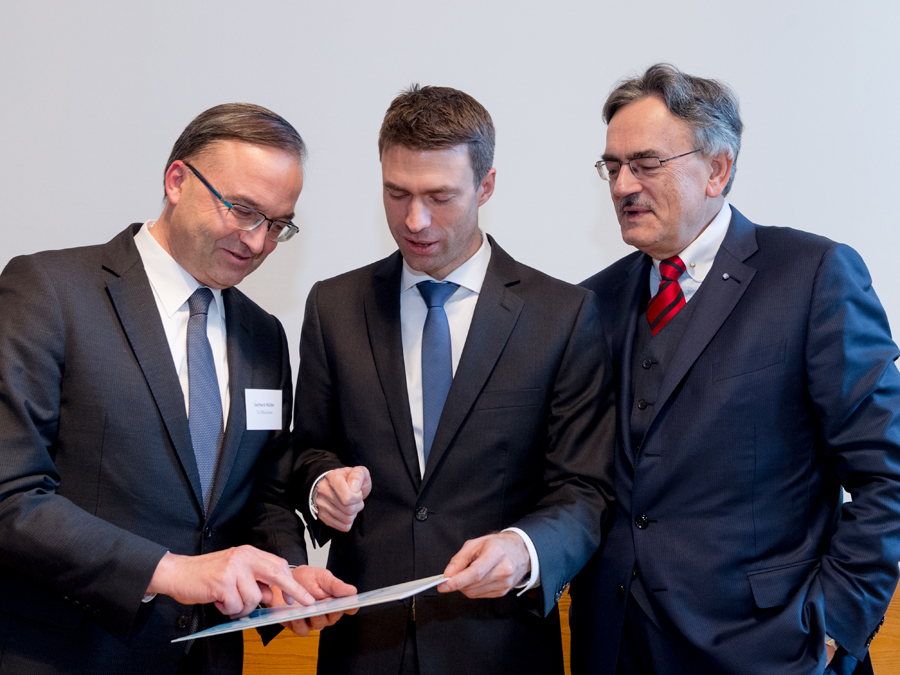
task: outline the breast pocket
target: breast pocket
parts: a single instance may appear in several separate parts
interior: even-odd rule
[[[482,392],[474,406],[474,410],[481,410],[535,406],[540,405],[543,391],[540,387],[531,389],[511,390],[498,390]]]
[[[782,343],[758,350],[742,354],[717,362],[713,366],[713,380],[718,381],[736,377],[776,366],[785,360],[786,343]]]

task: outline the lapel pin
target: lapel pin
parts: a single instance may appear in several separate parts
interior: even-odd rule
[[[727,273],[726,273],[722,275],[723,280],[728,280],[730,277],[731,276]]]

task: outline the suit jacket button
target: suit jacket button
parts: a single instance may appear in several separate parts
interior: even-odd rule
[[[638,571],[636,566],[632,569],[631,579],[634,580],[636,579],[638,575]]]
[[[211,527],[212,526],[207,526],[204,531],[203,535],[205,539],[209,539],[212,537],[213,531]]]
[[[637,408],[640,410],[644,410],[647,408],[648,404],[644,399],[640,399],[637,403]]]
[[[176,624],[178,628],[183,629],[188,628],[190,624],[190,617],[186,615],[183,615],[178,617]]]
[[[420,521],[425,521],[428,517],[428,511],[426,507],[417,507],[415,514],[415,518]]]
[[[635,518],[635,524],[637,528],[642,530],[647,528],[650,522],[649,518],[645,514],[641,514]]]
[[[653,363],[650,359],[645,359],[642,363],[642,367],[645,369],[649,369],[652,367]]]
[[[623,584],[620,583],[616,585],[616,593],[617,597],[620,601],[624,600],[626,592]]]

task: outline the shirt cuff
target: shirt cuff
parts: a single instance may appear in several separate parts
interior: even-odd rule
[[[312,486],[309,497],[309,510],[313,520],[318,520],[318,510],[315,501],[318,485],[322,480],[331,470],[329,470],[317,477]]]
[[[530,537],[520,528],[510,527],[501,531],[504,532],[513,532],[519,535],[523,540],[529,555],[531,567],[530,576],[524,580],[522,584],[515,588],[519,589],[518,597],[532,589],[540,585],[540,568],[539,561],[535,547]]]

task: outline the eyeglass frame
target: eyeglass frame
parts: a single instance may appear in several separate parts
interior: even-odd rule
[[[656,157],[637,157],[627,161],[615,160],[598,160],[594,165],[601,179],[607,182],[614,182],[610,178],[606,165],[607,161],[614,161],[619,163],[623,166],[627,164],[635,179],[639,181],[640,169],[637,173],[630,162],[640,159],[655,159],[661,164],[659,168],[663,168],[662,165],[673,160],[702,151],[698,148],[689,152],[680,154],[669,158],[663,159]],[[655,167],[649,170],[655,170]]]
[[[286,242],[299,232],[299,229],[293,222],[270,218],[258,210],[242,204],[232,203],[225,199],[209,182],[198,170],[185,160],[181,160],[207,188],[230,212],[235,205],[259,215],[262,218],[250,228],[245,228],[238,225],[234,226],[243,231],[253,231],[264,222],[268,222],[266,237],[271,241],[278,243]],[[286,224],[286,227],[278,237],[274,239],[269,236],[272,226],[276,222]],[[236,215],[234,220],[239,222],[239,218]]]

